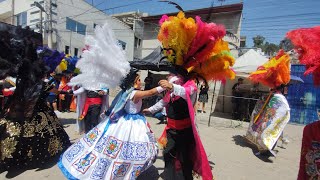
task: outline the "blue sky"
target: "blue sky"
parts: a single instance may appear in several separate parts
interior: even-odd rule
[[[320,25],[320,0],[243,0],[244,5],[243,12],[243,17],[241,35],[247,36],[247,46],[250,47],[253,45],[252,38],[257,35],[261,35],[265,37],[266,41],[278,44],[284,37],[286,33],[290,30],[302,27],[310,27]],[[154,0],[86,0],[87,2],[92,3],[100,9],[105,10],[106,14],[111,14],[132,11],[137,11],[149,13],[150,15],[163,14],[177,11],[174,6]],[[172,0],[177,3],[185,10],[195,9],[209,7],[211,6],[212,0]],[[239,3],[241,0],[224,0],[223,5],[228,4]],[[217,0],[213,0],[215,7],[222,4]]]

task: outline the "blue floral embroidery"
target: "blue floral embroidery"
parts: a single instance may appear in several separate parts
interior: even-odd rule
[[[111,163],[111,161],[105,158],[102,158],[98,160],[97,164],[94,169],[92,173],[90,178],[93,179],[104,179],[105,175],[108,170],[109,167]]]
[[[121,151],[120,159],[127,160],[145,160],[147,159],[148,147],[148,143],[146,142],[125,142],[123,147]]]
[[[73,166],[75,169],[83,174],[85,174],[85,173],[90,167],[93,163],[95,161],[96,157],[93,153],[91,153],[89,154],[84,156],[78,160],[73,164]]]
[[[65,154],[65,158],[70,162],[81,152],[82,152],[84,148],[83,144],[79,141],[73,145],[72,146]]]
[[[104,137],[100,138],[100,139],[94,149],[98,152],[101,153],[106,146],[106,143],[108,139],[108,137]]]
[[[83,139],[88,145],[88,146],[92,146],[95,141],[98,137],[99,131],[99,129],[95,128],[93,129],[86,134]]]
[[[143,169],[144,165],[137,164],[139,165],[134,165],[130,175],[130,180],[135,180],[141,173],[142,171],[143,173]]]
[[[124,177],[126,174],[130,166],[130,163],[124,163],[116,162],[113,167],[112,176],[111,180],[112,179],[118,178],[120,177]]]
[[[110,136],[106,144],[107,145],[104,151],[104,155],[105,154],[110,157],[112,158],[116,158],[120,150],[123,143],[122,141],[117,139],[114,137]]]

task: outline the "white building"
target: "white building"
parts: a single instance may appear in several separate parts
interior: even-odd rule
[[[134,12],[128,12],[117,14],[113,14],[112,17],[116,18],[128,25],[134,32],[134,58],[139,59],[143,58],[142,57],[142,42],[143,38],[144,22],[140,18],[147,15],[147,13],[143,13],[132,11]]]
[[[64,1],[51,0],[52,4],[52,19],[53,41],[53,47],[68,54],[80,56],[82,52],[82,49],[85,45],[84,37],[87,35],[93,34],[95,26],[104,24],[107,21],[114,31],[119,42],[125,50],[129,61],[133,60],[134,56],[134,45],[135,37],[134,30],[128,25],[115,18],[112,17],[97,9],[83,0],[62,0]],[[50,0],[0,0],[0,21],[15,25],[28,26],[38,32],[40,32],[40,22],[41,16],[40,9],[34,5],[34,1],[36,1],[47,11],[42,13],[43,21],[43,29],[44,45],[48,44],[49,17],[47,12],[50,12],[49,8]]]

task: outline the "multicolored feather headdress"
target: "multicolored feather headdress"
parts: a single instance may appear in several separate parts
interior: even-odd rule
[[[257,71],[251,73],[249,77],[249,79],[253,81],[254,82],[259,82],[271,88],[276,88],[282,85],[285,85],[289,83],[290,79],[290,56],[282,50],[280,50],[276,56],[272,58],[267,62],[258,68]]]
[[[299,57],[300,63],[306,65],[306,69],[305,74],[306,75],[313,73],[314,84],[319,86],[320,84],[320,26],[315,26],[317,27],[309,28],[303,28],[294,30],[287,33],[287,38],[291,40],[291,41],[295,47],[295,51],[299,54]]]
[[[186,18],[184,12],[179,12],[177,16],[171,16],[163,15],[160,21],[160,31],[158,35],[158,40],[162,43],[165,55],[170,63],[181,66],[190,73],[193,73],[203,78],[208,81],[211,80],[221,80],[223,81],[227,78],[233,79],[235,77],[235,73],[231,68],[235,61],[231,54],[227,43],[221,39],[225,36],[226,32],[225,28],[221,25],[217,25],[214,23],[206,23],[202,21],[200,17],[192,18]]]

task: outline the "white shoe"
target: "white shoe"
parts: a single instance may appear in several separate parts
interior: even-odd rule
[[[57,110],[54,111],[54,112],[57,116],[62,114],[61,113],[61,112]]]
[[[284,144],[288,144],[290,141],[288,139],[284,138],[282,138],[282,143]]]

